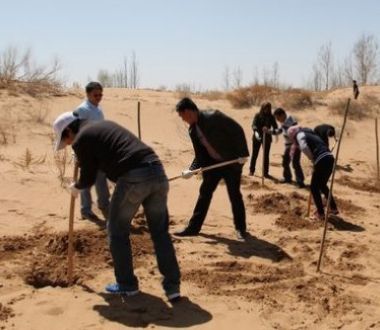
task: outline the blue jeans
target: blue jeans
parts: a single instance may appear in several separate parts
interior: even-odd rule
[[[107,182],[106,176],[104,172],[98,171],[95,186],[96,191],[98,199],[97,202],[99,208],[105,210],[109,208],[109,201],[110,195],[108,187]],[[81,198],[81,213],[87,213],[91,211],[92,203],[91,192],[91,188],[81,190],[80,194]]]
[[[108,231],[110,248],[114,264],[115,277],[117,282],[128,290],[138,290],[138,280],[134,274],[130,238],[129,240],[131,222],[141,203],[143,206],[154,247],[159,269],[163,277],[162,285],[167,295],[174,293],[179,292],[180,280],[180,273],[179,268],[171,238],[168,232],[168,222],[167,197],[169,186],[163,167],[159,164],[157,164],[132,170],[117,180],[116,186],[111,200],[110,209],[110,214],[108,224]]]

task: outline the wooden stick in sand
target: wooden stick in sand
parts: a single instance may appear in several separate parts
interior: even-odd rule
[[[70,287],[73,283],[73,279],[74,253],[74,221],[75,201],[75,197],[71,195],[70,200],[69,226],[68,237],[68,273],[67,271],[68,279],[68,284]],[[74,159],[74,166],[73,181],[76,182],[78,177],[78,164]]]
[[[349,98],[348,97],[345,110],[344,119],[338,142],[336,155],[335,158],[332,174],[330,186],[330,189],[328,197],[326,210],[324,222],[324,226],[322,238],[320,248],[320,252],[318,261],[317,266],[317,272],[321,271],[320,270],[323,254],[324,250],[324,246],[326,238],[327,229],[331,198],[333,191],[333,187],[335,175],[339,154],[341,143],[343,137],[344,131],[346,124],[349,108],[351,99]]]

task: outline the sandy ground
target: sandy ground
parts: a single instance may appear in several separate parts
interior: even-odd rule
[[[375,161],[374,119],[349,120],[342,145],[335,190],[341,212],[340,217],[332,219],[327,232],[327,249],[320,273],[316,273],[322,226],[305,218],[309,191],[267,180],[262,188],[260,177],[247,177],[248,169],[245,165],[242,186],[250,235],[245,243],[235,240],[230,206],[224,184],[220,184],[214,196],[206,222],[199,237],[179,239],[173,238],[182,272],[182,292],[185,297],[179,304],[168,305],[160,285],[160,279],[142,212],[136,216],[132,237],[136,271],[139,278],[142,295],[126,298],[104,294],[104,286],[113,280],[113,270],[102,219],[96,223],[80,220],[76,209],[75,232],[75,285],[67,288],[66,269],[67,234],[70,197],[60,184],[72,176],[70,153],[53,156],[51,122],[59,113],[73,109],[81,102],[83,95],[36,99],[21,95],[15,96],[1,90],[0,104],[0,329],[119,329],[130,328],[263,329],[380,329],[380,187],[375,181]],[[186,127],[173,110],[179,96],[170,92],[114,90],[106,90],[102,105],[107,118],[116,121],[137,134],[136,113],[137,101],[142,102],[142,139],[154,148],[164,163],[169,177],[177,175],[192,161],[193,153]],[[171,232],[183,228],[192,212],[197,197],[200,179],[172,181],[169,198]],[[311,127],[326,121],[340,128],[343,118],[331,115],[326,105],[332,100],[350,95],[350,88],[326,94],[315,108],[292,112],[303,126]],[[258,108],[234,110],[226,100],[214,101],[195,98],[201,108],[217,108],[225,112],[243,125],[251,149],[251,121]],[[282,137],[272,145],[270,173],[281,179],[281,157],[283,142]],[[380,87],[362,88],[362,94],[380,96]],[[310,164],[303,157],[302,164],[310,180]],[[256,167],[261,171],[261,153]]]

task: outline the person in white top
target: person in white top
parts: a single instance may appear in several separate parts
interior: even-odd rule
[[[75,109],[74,114],[80,119],[89,122],[100,121],[104,120],[104,113],[99,105],[102,99],[103,93],[103,88],[101,84],[97,82],[90,82],[85,86],[87,98]],[[105,219],[107,220],[108,216],[110,195],[105,174],[99,170],[95,184],[95,188],[98,196],[97,204]],[[81,198],[81,213],[82,219],[86,219],[94,221],[98,220],[98,218],[92,210],[92,205],[91,188],[86,189],[82,189],[80,194]]]

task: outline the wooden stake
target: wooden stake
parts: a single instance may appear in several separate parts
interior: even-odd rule
[[[343,139],[343,135],[346,124],[348,113],[350,103],[351,99],[349,98],[348,97],[345,112],[344,119],[338,142],[336,154],[333,168],[330,186],[330,189],[328,197],[326,210],[324,222],[324,227],[323,234],[320,247],[320,252],[317,267],[317,272],[321,271],[320,270],[321,263],[324,250],[324,245],[326,237],[328,221],[328,218],[330,210],[330,206],[331,198],[333,191],[333,187],[336,169],[337,164],[339,155],[340,148],[342,139]]]
[[[263,136],[262,139],[263,137],[262,152],[262,186],[264,186],[264,176],[265,168],[264,170],[265,164],[265,156],[266,140],[266,132],[263,132]]]
[[[74,251],[74,220],[75,202],[75,198],[71,194],[70,203],[69,223],[68,240],[68,274],[67,272],[68,278],[68,284],[70,287],[73,283],[73,279]],[[73,181],[76,182],[78,177],[78,165],[76,161],[75,161],[73,177]]]
[[[379,119],[375,118],[375,128],[376,144],[376,148],[377,166],[377,180],[380,181],[380,174],[379,157],[379,147],[378,130],[378,120]]]
[[[140,112],[140,101],[138,101],[137,106],[137,113],[138,129],[138,136],[141,141],[141,127]]]

